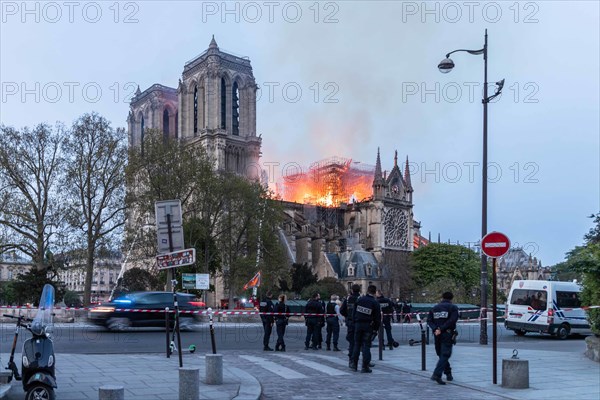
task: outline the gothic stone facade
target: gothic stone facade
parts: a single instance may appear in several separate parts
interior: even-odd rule
[[[336,207],[326,207],[286,202],[284,205],[286,218],[280,235],[285,247],[290,263],[308,264],[319,278],[335,277],[349,289],[354,284],[360,284],[364,293],[368,284],[374,284],[383,290],[386,295],[396,296],[400,290],[398,279],[403,274],[399,270],[407,266],[402,264],[407,254],[414,250],[414,236],[420,234],[420,225],[413,217],[412,188],[407,161],[406,168],[403,175],[397,163],[397,153],[394,159],[394,166],[389,174],[382,174],[380,156],[378,151],[373,184],[373,196],[370,200]]]
[[[261,153],[261,138],[256,135],[256,85],[249,59],[222,52],[213,37],[208,49],[184,65],[183,73],[176,88],[155,84],[142,92],[139,88],[131,102],[128,119],[129,145],[143,149],[144,131],[151,128],[161,130],[165,136],[204,146],[214,161],[216,170],[235,172],[253,178],[260,178],[259,158]],[[333,208],[328,208],[287,202],[285,228],[281,232],[281,240],[287,251],[291,262],[307,262],[321,278],[328,276],[335,277],[349,287],[356,282],[365,288],[369,283],[376,283],[389,292],[395,290],[392,283],[395,271],[400,266],[392,261],[413,250],[413,238],[420,225],[412,218],[412,188],[407,164],[403,177],[395,156],[394,166],[389,174],[382,174],[379,150],[373,183],[373,196],[369,201]],[[214,280],[218,288],[222,290],[222,281]],[[216,293],[215,304],[223,294]]]
[[[184,65],[183,72],[176,89],[158,84],[154,85],[142,92],[139,88],[131,102],[128,120],[129,142],[131,146],[143,147],[144,131],[150,128],[159,129],[166,137],[177,138],[192,144],[199,144],[205,147],[212,158],[217,170],[230,171],[256,179],[260,177],[259,159],[261,152],[261,138],[256,136],[256,93],[257,89],[250,61],[247,57],[239,57],[221,51],[213,37],[208,49]]]

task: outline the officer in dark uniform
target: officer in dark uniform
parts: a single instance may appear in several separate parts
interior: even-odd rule
[[[354,323],[353,316],[355,304],[360,296],[360,285],[354,284],[352,287],[352,292],[344,301],[342,305],[340,310],[340,314],[345,317],[346,321],[347,331],[346,340],[348,341],[349,345],[348,351],[349,365],[353,364],[352,363],[352,359],[354,343]]]
[[[326,325],[325,316],[326,315],[319,316],[318,323],[316,332],[317,336],[317,348],[320,349],[322,348],[323,337],[322,328]],[[323,309],[322,313],[325,313],[326,305],[326,303],[321,299],[320,294],[318,299],[321,305],[322,311]]]
[[[459,316],[458,307],[452,304],[453,295],[452,292],[444,292],[442,296],[442,301],[431,309],[428,316],[428,325],[434,333],[435,337],[435,349],[439,359],[432,376],[431,379],[442,385],[446,384],[442,379],[442,372],[446,375],[447,381],[453,381],[449,360],[452,354],[453,336]]]
[[[360,353],[362,350],[362,367],[361,372],[366,373],[373,372],[369,367],[371,359],[371,354],[370,350],[371,344],[371,339],[373,332],[377,332],[379,328],[381,320],[381,314],[379,302],[375,299],[376,289],[375,285],[369,285],[367,291],[367,295],[360,297],[356,302],[353,315],[354,325],[355,323],[353,355],[350,368],[356,371]]]
[[[288,324],[290,309],[285,303],[286,299],[286,294],[280,294],[278,298],[278,302],[274,308],[274,312],[280,314],[275,316],[277,339],[275,351],[281,351],[285,352],[286,348],[284,338],[286,328]]]
[[[392,334],[391,319],[393,318],[394,306],[392,301],[384,296],[382,292],[379,289],[377,292],[377,300],[379,303],[381,308],[382,318],[383,323],[387,338],[387,343],[391,351],[393,348],[398,346],[398,343],[394,341]]]
[[[331,350],[331,343],[333,338],[334,351],[341,351],[338,347],[339,334],[340,328],[337,310],[335,310],[340,308],[337,303],[338,297],[337,295],[332,295],[328,304],[327,302],[325,313],[326,311],[326,321],[327,327],[326,331],[327,333],[326,340],[327,350]]]
[[[307,303],[305,310],[305,314],[314,314],[305,316],[305,322],[307,329],[307,334],[305,340],[305,350],[309,350],[309,347],[317,351],[318,347],[319,335],[318,330],[320,329],[319,324],[320,319],[323,316],[313,315],[316,314],[323,314],[324,312],[322,305],[320,301],[320,293],[314,293],[311,298]]]
[[[403,322],[410,323],[412,319],[411,314],[412,308],[411,304],[405,301],[403,304],[402,308],[403,318]]]
[[[263,326],[264,331],[263,346],[264,346],[263,351],[274,351],[269,346],[270,337],[272,332],[272,328],[274,321],[274,315],[265,315],[261,313],[270,313],[274,312],[274,305],[271,299],[272,297],[272,292],[268,291],[263,299],[259,305],[259,310]]]

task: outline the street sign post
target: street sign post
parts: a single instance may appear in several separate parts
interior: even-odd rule
[[[196,260],[196,253],[194,248],[193,248],[180,251],[158,255],[156,258],[158,269],[164,269],[177,267],[194,264]]]
[[[169,200],[165,201],[157,201],[155,204],[155,211],[157,231],[158,249],[159,254],[184,250],[184,244],[182,223],[181,204],[180,200]],[[171,235],[169,238],[169,227],[171,231]]]
[[[184,244],[181,207],[181,203],[179,199],[175,200],[155,201],[155,215],[157,230],[158,252],[160,254],[169,253],[184,250]],[[167,269],[167,291],[171,291],[171,283],[174,277],[171,269]]]
[[[196,289],[208,290],[210,288],[209,275],[210,274],[196,274]]]
[[[508,237],[502,233],[498,232],[489,232],[481,241],[481,249],[485,255],[491,258],[496,258],[501,257],[509,251],[510,245],[510,241]]]
[[[196,289],[205,290],[209,289],[209,274],[184,273],[182,275],[182,284],[184,289]]]
[[[493,384],[497,384],[497,303],[497,258],[501,257],[507,253],[510,247],[510,241],[508,237],[502,233],[498,232],[490,232],[483,237],[481,241],[481,251],[487,256],[493,259],[493,276],[492,291],[493,305],[492,310],[493,314],[492,319],[493,341]]]

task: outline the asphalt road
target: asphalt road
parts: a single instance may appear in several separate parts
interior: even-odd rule
[[[53,339],[56,353],[89,354],[156,353],[163,353],[166,349],[166,336],[163,328],[134,328],[121,332],[110,332],[103,328],[83,324],[57,324],[54,328]],[[262,350],[263,329],[260,323],[253,322],[249,323],[215,323],[215,340],[218,351],[227,350]],[[555,351],[571,351],[573,343],[582,341],[582,337],[572,337],[562,341],[547,335],[529,334],[523,337],[516,336],[512,331],[505,330],[502,324],[498,324],[498,348],[532,349],[541,350],[551,348]],[[192,332],[181,332],[182,348],[186,349],[192,344],[197,347],[197,351],[211,352],[210,332],[208,324],[202,323],[194,327]],[[289,324],[285,338],[288,350],[303,350],[306,328],[302,322]],[[420,330],[418,324],[393,324],[393,337],[403,346],[407,346],[410,339],[420,340]],[[458,343],[479,343],[480,327],[478,323],[461,323],[458,328],[459,332]],[[0,353],[9,353],[13,338],[15,325],[3,322],[0,326]],[[339,347],[344,350],[348,347],[345,340],[346,328],[342,327],[340,333]],[[16,353],[20,353],[22,340],[30,337],[29,331],[21,330]],[[488,325],[488,344],[492,344],[492,329]],[[271,338],[271,347],[274,347],[276,336],[274,328]],[[417,351],[418,345],[412,346]],[[327,334],[323,328],[323,335]]]

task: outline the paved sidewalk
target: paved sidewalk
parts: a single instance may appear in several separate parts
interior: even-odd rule
[[[399,393],[413,393],[412,398],[432,398],[438,391],[438,385],[429,378],[437,360],[433,345],[426,346],[426,371],[421,371],[421,350],[419,345],[409,346],[403,343],[398,349],[383,351],[383,361],[378,361],[378,347],[372,347],[373,360],[376,364],[373,376],[366,377],[348,370],[345,352],[313,352],[295,351],[280,354],[256,351],[224,351],[224,385],[204,385],[205,369],[204,354],[184,354],[184,367],[199,367],[201,383],[200,392],[202,399],[241,400],[302,398],[338,398],[342,395],[352,398],[364,398],[364,390],[369,390],[373,398],[392,398]],[[446,393],[452,393],[452,398],[469,399],[515,399],[571,398],[585,400],[597,400],[600,396],[600,365],[583,356],[585,345],[582,340],[581,347],[575,351],[521,350],[519,359],[528,360],[530,389],[508,389],[502,387],[502,359],[512,357],[512,349],[498,348],[498,385],[492,385],[492,347],[475,344],[461,344],[455,346],[451,361],[455,379],[447,388]],[[98,388],[103,385],[124,385],[126,399],[173,400],[178,399],[178,355],[169,359],[159,354],[126,354],[98,355],[58,354],[57,359],[58,390],[57,398],[63,400],[98,399]],[[4,398],[11,400],[22,400],[23,392],[20,382],[14,382]],[[388,385],[395,369],[407,373],[410,378],[403,378],[394,385]],[[347,385],[342,382],[359,378],[362,385]],[[2,353],[2,364],[6,363],[8,355]],[[268,395],[266,397],[260,384],[266,385]],[[272,391],[274,385],[288,389]]]
[[[552,398],[561,399],[596,400],[600,399],[600,364],[591,360],[584,356],[585,344],[582,340],[580,351],[574,352],[543,350],[523,350],[518,353],[519,359],[529,360],[529,389],[510,389],[502,387],[502,359],[511,359],[513,349],[498,348],[497,361],[497,385],[492,384],[492,344],[485,346],[477,344],[459,344],[453,348],[451,363],[454,379],[451,384],[472,388],[511,399],[519,400]],[[385,365],[429,379],[437,361],[432,339],[431,345],[426,346],[426,371],[421,371],[421,349],[420,344],[411,347],[403,343],[398,349],[383,351],[383,361],[378,361],[378,347],[371,348],[374,360]]]
[[[176,354],[168,359],[163,355],[95,355],[61,354],[56,356],[57,368],[57,400],[75,400],[98,399],[98,387],[105,385],[122,385],[125,389],[125,399],[154,400],[174,400],[179,398],[178,358]],[[183,367],[198,367],[200,371],[200,398],[220,400],[256,400],[260,397],[261,389],[259,382],[253,376],[238,368],[223,363],[223,385],[204,385],[205,371],[205,360],[203,354],[185,354],[183,358]],[[11,389],[4,398],[10,400],[22,400],[24,396],[21,383],[13,380]],[[2,362],[8,359],[8,354],[2,354]]]

